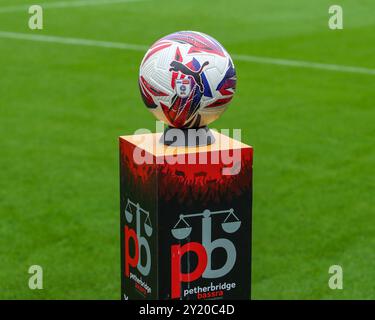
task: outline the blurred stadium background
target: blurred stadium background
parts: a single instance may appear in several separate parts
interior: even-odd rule
[[[375,160],[375,70],[375,2],[371,0],[302,0],[173,1],[167,0],[127,1],[45,1],[44,31],[29,31],[27,5],[36,2],[25,0],[0,0],[0,299],[118,299],[120,295],[119,256],[118,136],[131,133],[142,126],[154,130],[154,118],[143,105],[137,87],[138,68],[146,47],[162,36],[180,30],[202,31],[218,39],[234,57],[238,78],[238,91],[227,112],[212,127],[219,128],[242,128],[243,141],[255,147],[252,299],[375,299],[375,208],[374,192]],[[31,291],[28,287],[28,266],[39,263],[44,269],[44,291]],[[338,3],[344,8],[344,30],[333,31],[328,28],[328,7]],[[344,291],[328,289],[328,268],[335,263],[344,268]],[[69,40],[65,38],[105,41],[97,43]],[[310,62],[339,65],[335,68],[315,65]],[[284,59],[308,62],[294,65]],[[339,66],[356,66],[351,71]],[[124,43],[138,46],[113,45]],[[56,38],[40,38],[48,35]]]

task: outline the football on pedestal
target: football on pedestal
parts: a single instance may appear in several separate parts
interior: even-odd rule
[[[142,98],[147,108],[153,113],[155,117],[168,125],[169,129],[181,129],[183,134],[187,135],[186,129],[196,129],[203,128],[200,132],[200,144],[213,144],[213,136],[208,129],[207,125],[219,118],[226,109],[233,97],[235,91],[237,78],[233,62],[229,54],[218,41],[203,33],[190,31],[181,31],[166,36],[154,43],[146,53],[141,63],[139,74],[139,86]],[[161,141],[168,145],[182,145],[181,141],[172,141],[162,136]],[[186,145],[194,145],[195,141],[187,140]]]

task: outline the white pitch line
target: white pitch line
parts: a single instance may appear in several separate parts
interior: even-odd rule
[[[148,46],[133,44],[118,42],[114,42],[76,38],[63,37],[57,36],[41,35],[21,33],[2,31],[0,31],[0,38],[14,39],[31,41],[55,43],[70,45],[98,47],[146,52],[149,47]],[[375,75],[375,69],[361,67],[332,64],[321,63],[297,60],[292,60],[246,55],[233,54],[232,56],[235,60],[247,62],[266,64],[270,64],[289,67],[306,68],[340,72],[349,73],[365,74],[370,75]]]
[[[55,43],[71,45],[86,46],[119,49],[125,50],[142,51],[147,51],[148,47],[142,45],[130,44],[118,42],[113,42],[75,38],[64,37],[43,35],[39,35],[20,33],[0,31],[0,38],[14,39],[31,41]]]
[[[342,65],[321,63],[315,62],[296,60],[281,59],[275,58],[254,56],[244,55],[233,55],[233,58],[238,59],[236,60],[258,63],[267,64],[272,64],[291,67],[295,67],[316,69],[320,69],[332,71],[351,73],[357,73],[375,75],[375,69],[366,68],[364,67],[348,66]]]
[[[111,4],[124,3],[138,2],[147,0],[77,0],[75,1],[64,1],[52,2],[38,3],[43,9],[58,8],[78,7],[89,6],[107,5]],[[4,13],[24,11],[27,12],[31,4],[22,4],[24,5],[10,6],[0,7],[0,13]]]

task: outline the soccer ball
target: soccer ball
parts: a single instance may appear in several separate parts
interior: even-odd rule
[[[144,102],[148,109],[160,120],[175,128],[199,128],[207,125],[217,119],[226,109],[234,94],[236,85],[236,74],[233,62],[230,56],[220,43],[206,34],[190,31],[181,31],[166,36],[154,43],[144,56],[140,66],[139,83],[140,91]]]

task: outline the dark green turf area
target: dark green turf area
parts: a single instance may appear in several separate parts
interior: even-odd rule
[[[7,39],[0,39],[0,299],[118,299],[120,295],[118,161],[117,137],[143,127],[153,130],[155,120],[143,105],[137,87],[138,67],[144,52]],[[255,147],[254,175],[252,299],[375,299],[375,147],[375,76],[371,75],[235,61],[238,75],[238,90],[229,110],[212,126],[216,128],[241,128],[243,141]],[[163,35],[185,29],[201,31],[214,36],[233,54],[262,56],[375,68],[375,2],[371,0],[337,1],[344,7],[344,31],[328,30],[328,8],[332,1],[282,0],[193,1],[150,1],[142,2],[44,10],[44,31],[30,31],[27,26],[28,12],[0,13],[0,31],[6,31],[130,43],[148,46]],[[28,266],[39,263],[44,269],[44,291],[31,291],[28,287]],[[336,263],[344,268],[344,290],[333,291],[328,288],[328,267]],[[0,7],[28,3],[33,1],[0,0]]]

